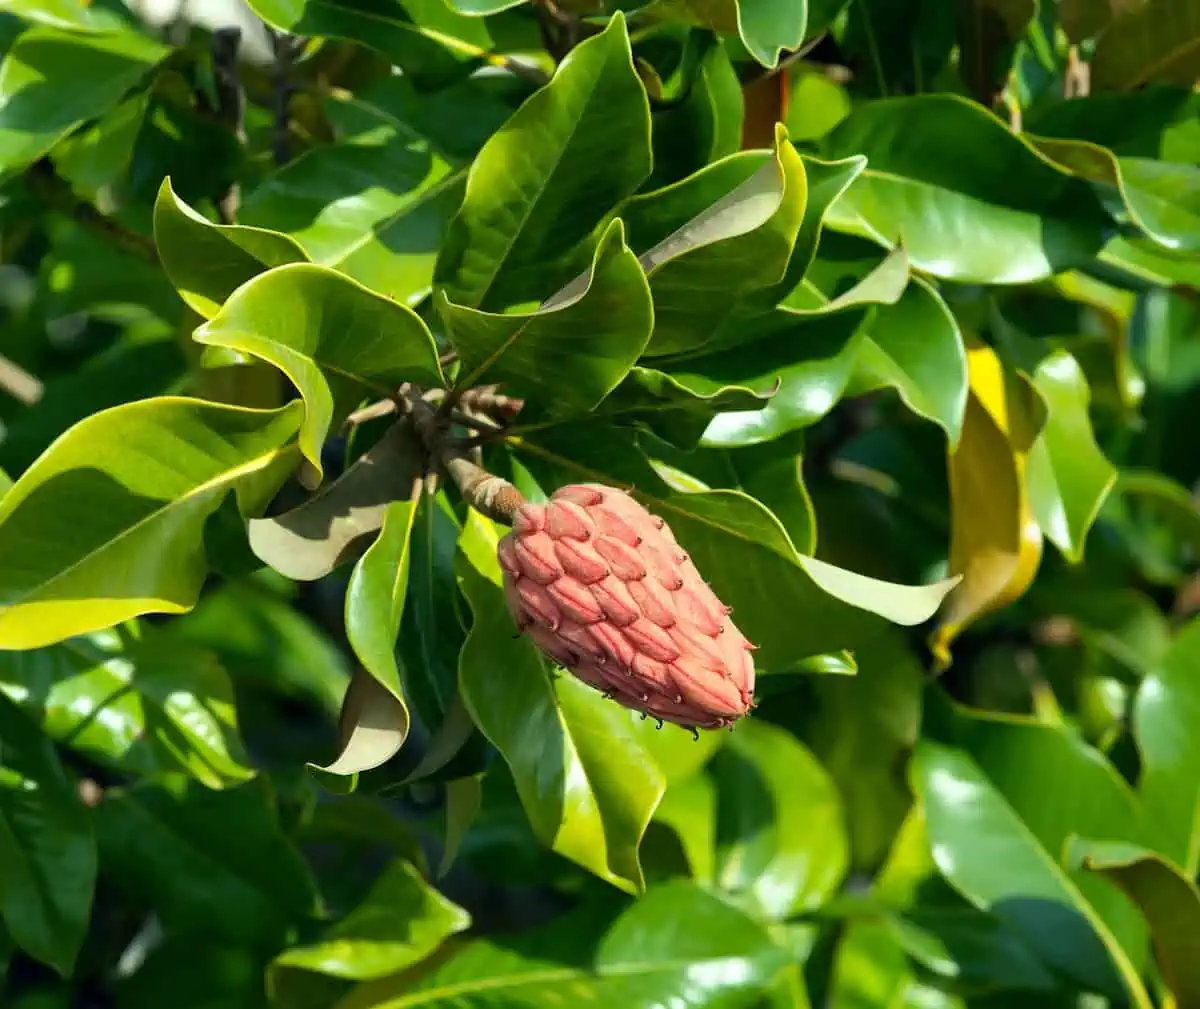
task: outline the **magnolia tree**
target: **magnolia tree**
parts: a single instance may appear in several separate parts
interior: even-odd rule
[[[259,0],[204,23],[151,24],[115,2],[0,0],[0,462],[13,479],[0,481],[0,954],[11,1006],[353,1009],[417,1007],[936,1007],[1199,1006],[1200,630],[1197,586],[1200,242],[1200,6],[1179,0],[1123,4],[979,0],[916,6],[884,0],[559,0]]]

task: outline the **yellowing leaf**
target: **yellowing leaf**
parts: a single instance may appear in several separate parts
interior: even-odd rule
[[[940,622],[930,642],[940,669],[950,665],[949,645],[965,627],[983,615],[1009,605],[1027,590],[1036,573],[1042,554],[1042,535],[1028,500],[1026,473],[1028,453],[1036,436],[1032,392],[1005,373],[998,357],[989,347],[973,341],[967,351],[970,389],[959,446],[949,454],[952,526],[949,568],[964,579],[949,596]]]

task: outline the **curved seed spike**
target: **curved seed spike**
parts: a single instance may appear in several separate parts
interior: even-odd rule
[[[754,708],[754,664],[750,654],[754,647],[730,620],[731,609],[714,594],[662,516],[653,515],[626,490],[598,484],[576,484],[557,489],[546,504],[524,504],[512,530],[498,548],[506,602],[519,634],[525,633],[558,670],[563,668],[607,698],[654,719],[657,726],[672,721],[694,731],[730,726]]]
[[[700,737],[699,732],[697,727],[694,726],[690,727],[693,734],[693,738],[694,742],[698,742]]]
[[[664,724],[663,719],[656,717],[655,720],[657,724],[656,726],[657,730],[661,730]]]

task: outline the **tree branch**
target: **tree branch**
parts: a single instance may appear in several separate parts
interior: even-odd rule
[[[423,399],[415,398],[411,400],[415,426],[430,455],[430,469],[441,469],[455,484],[469,506],[489,518],[504,525],[512,525],[517,509],[527,501],[519,490],[507,480],[489,473],[469,456],[473,448],[452,438],[446,419],[441,416]]]
[[[117,221],[103,214],[91,204],[75,195],[70,186],[56,171],[49,157],[44,157],[32,165],[25,176],[34,194],[52,209],[74,219],[82,227],[126,252],[149,263],[158,264],[158,255],[152,240],[129,229]]]

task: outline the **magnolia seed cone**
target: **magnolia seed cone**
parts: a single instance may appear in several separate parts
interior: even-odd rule
[[[595,483],[561,487],[546,505],[522,504],[514,517],[512,532],[499,541],[498,551],[509,608],[519,629],[527,632],[544,655],[625,706],[661,720],[697,728],[715,728],[731,724],[752,708],[754,682],[753,647],[730,620],[730,608],[721,603],[676,541],[664,520],[651,514],[624,491]]]

